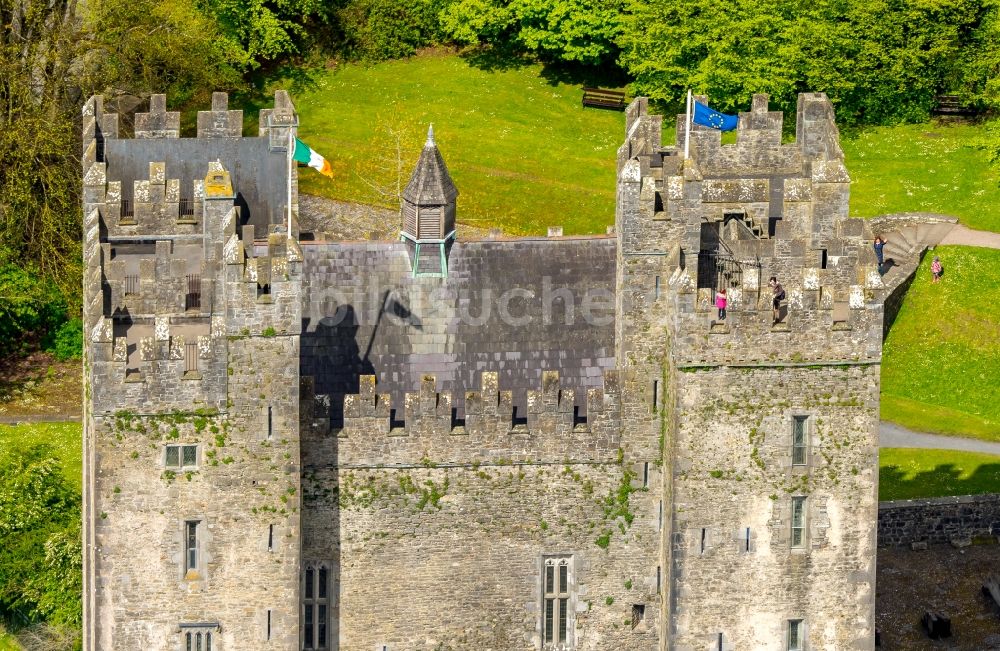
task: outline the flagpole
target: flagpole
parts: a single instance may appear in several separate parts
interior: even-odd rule
[[[292,183],[293,163],[295,143],[294,140],[294,133],[291,126],[289,126],[288,159],[288,185],[287,189],[288,193],[287,238],[292,240]]]
[[[685,160],[689,158],[689,143],[691,119],[692,99],[692,91],[689,89],[687,96],[686,109],[685,134],[685,145],[684,156]]]

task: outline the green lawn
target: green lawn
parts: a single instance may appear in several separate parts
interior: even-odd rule
[[[82,446],[82,425],[76,422],[66,423],[42,423],[15,425],[0,425],[0,458],[4,457],[8,450],[26,449],[35,444],[44,443],[50,445],[54,455],[61,463],[66,476],[71,485],[81,488]]]
[[[966,124],[947,126],[936,124],[919,124],[888,127],[869,128],[856,132],[843,132],[841,142],[852,179],[850,212],[854,216],[868,217],[895,212],[925,211],[949,214],[959,217],[962,223],[972,228],[1000,231],[1000,174],[988,164],[984,152],[975,148],[974,144],[982,131],[981,127]]]
[[[903,499],[998,492],[1000,488],[1000,456],[958,451],[908,448],[885,448],[880,451],[879,499],[883,501]]]
[[[0,651],[21,651],[21,647],[17,642],[15,638],[7,633],[1,625],[0,627]]]
[[[310,170],[301,170],[301,191],[346,200],[399,207],[393,198],[399,179],[404,188],[426,138],[428,123],[433,123],[437,142],[459,190],[458,220],[481,227],[499,227],[512,234],[543,234],[549,225],[562,225],[567,234],[603,232],[614,221],[615,153],[624,136],[624,113],[581,107],[581,86],[546,80],[538,64],[487,73],[455,55],[428,55],[371,66],[347,65],[319,73],[312,88],[293,96],[300,119],[300,137],[330,161],[335,177],[330,180]]]
[[[996,389],[1000,384],[1000,283],[1000,251],[969,247],[937,247],[934,253],[940,255],[944,268],[944,276],[939,284],[931,284],[929,268],[933,253],[926,256],[906,296],[902,307],[885,343],[882,370],[882,417],[915,430],[967,435],[989,440],[1000,440],[1000,400]]]

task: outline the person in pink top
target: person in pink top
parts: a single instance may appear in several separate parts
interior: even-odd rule
[[[715,304],[718,309],[718,318],[725,321],[726,317],[727,297],[725,288],[720,288],[715,295]]]
[[[933,279],[932,282],[937,284],[940,280],[943,269],[940,260],[939,256],[934,256],[931,266],[931,270]]]

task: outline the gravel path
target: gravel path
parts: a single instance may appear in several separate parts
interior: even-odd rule
[[[880,425],[880,447],[891,448],[901,447],[957,450],[1000,455],[1000,442],[992,442],[975,439],[915,432],[890,422],[882,421]]]
[[[965,226],[957,223],[939,244],[944,245],[963,245],[983,247],[987,248],[1000,249],[1000,233],[970,229]]]

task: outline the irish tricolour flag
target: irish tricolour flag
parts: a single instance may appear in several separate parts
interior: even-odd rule
[[[332,177],[332,171],[329,162],[303,142],[295,137],[295,143],[293,157],[295,161],[303,163],[315,169],[326,176]]]

